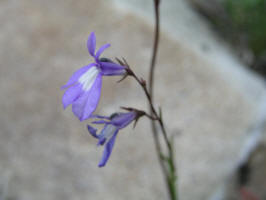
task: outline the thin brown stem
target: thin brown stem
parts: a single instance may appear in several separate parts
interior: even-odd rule
[[[150,106],[151,113],[150,117],[155,118],[160,122],[160,118],[154,107],[150,94],[146,86],[146,82],[141,80],[130,68],[127,62],[126,64],[127,66],[131,76],[137,81],[142,88],[145,94],[147,99]],[[155,148],[158,156],[158,158],[162,171],[163,172],[166,183],[168,183],[168,174],[166,166],[162,158],[163,156],[163,154],[157,131],[157,130],[154,122],[154,129],[152,128],[153,135],[155,144]],[[155,123],[155,120],[151,120],[152,122],[154,121]]]
[[[158,117],[158,116],[153,104],[153,94],[154,76],[154,72],[156,59],[159,41],[160,20],[159,15],[159,6],[160,0],[154,0],[155,20],[155,28],[154,33],[155,33],[154,37],[153,48],[152,57],[150,65],[149,78],[149,91],[145,91],[145,93],[149,101],[150,109],[150,114],[155,116]],[[156,127],[156,122],[151,120],[151,126],[154,140],[157,153],[160,165],[162,169],[166,183],[168,183],[168,171],[166,167],[162,158],[163,154],[161,147],[161,145],[159,139],[158,131]],[[145,89],[147,90],[146,86]]]
[[[152,120],[151,121],[151,126],[157,151],[159,154],[159,159],[167,184],[170,197],[172,200],[176,200],[177,199],[176,188],[175,189],[176,176],[175,165],[173,149],[171,144],[168,138],[162,118],[162,116],[157,113],[154,107],[153,100],[153,96],[154,76],[155,66],[158,49],[159,40],[160,28],[160,17],[159,8],[160,0],[154,0],[155,20],[155,29],[154,34],[155,32],[153,47],[152,59],[151,60],[149,78],[149,91],[145,92],[150,104],[150,113],[153,117],[153,115],[158,119],[161,130],[162,131],[164,140],[166,143],[168,151],[168,166],[170,167],[165,169],[164,161],[164,158],[161,157],[162,153],[159,140],[158,131],[156,127],[156,121]]]
[[[151,126],[157,154],[160,165],[167,185],[168,193],[169,191],[169,196],[171,200],[177,200],[178,196],[176,193],[176,174],[174,154],[173,148],[171,143],[167,135],[164,123],[162,118],[161,111],[158,113],[155,108],[153,101],[154,72],[158,48],[159,40],[160,21],[159,20],[159,6],[160,0],[154,0],[155,18],[155,34],[154,39],[152,56],[151,60],[149,76],[149,88],[147,89],[146,81],[138,77],[131,69],[127,62],[123,57],[123,61],[117,58],[116,59],[120,64],[126,67],[127,73],[124,78],[128,76],[132,76],[138,83],[142,88],[148,100],[150,110],[150,114],[145,113],[147,117],[151,119]],[[167,147],[168,152],[167,156],[163,153],[159,137],[158,130],[156,126],[156,121],[158,121],[161,131],[163,135],[163,139]]]
[[[159,37],[160,31],[159,33],[160,27],[159,6],[160,0],[154,0],[155,19],[155,27],[154,34],[155,32],[153,47],[152,57],[150,65],[149,80],[149,90],[151,98],[151,101],[153,101],[153,94],[154,76],[154,71],[156,60],[158,48],[159,41]]]

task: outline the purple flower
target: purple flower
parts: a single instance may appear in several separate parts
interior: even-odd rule
[[[87,125],[88,130],[92,136],[98,139],[98,145],[105,145],[104,151],[101,159],[98,165],[100,167],[104,167],[107,162],[111,154],[115,141],[117,135],[120,129],[124,128],[134,120],[137,120],[139,116],[137,112],[133,111],[125,113],[116,113],[112,115],[110,116],[112,117],[97,116],[97,118],[101,118],[102,119],[98,121],[94,121],[93,123],[98,124],[104,124],[104,127],[98,135],[96,134],[97,130],[91,126]]]
[[[62,101],[64,109],[69,105],[72,104],[72,111],[79,119],[81,121],[88,119],[95,110],[98,104],[100,97],[102,81],[102,76],[106,76],[123,75],[126,73],[125,67],[117,64],[108,59],[100,57],[104,50],[110,46],[110,44],[104,44],[95,54],[96,42],[96,38],[94,32],[92,32],[89,37],[87,43],[87,47],[90,55],[94,58],[95,62],[83,67],[78,70],[71,76],[66,85],[62,86],[62,90],[68,88],[65,92],[63,96]]]

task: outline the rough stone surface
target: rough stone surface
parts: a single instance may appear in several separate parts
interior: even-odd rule
[[[113,154],[107,166],[98,170],[97,163],[101,155],[101,148],[96,148],[96,141],[88,135],[85,127],[86,123],[80,123],[73,115],[70,108],[63,112],[61,101],[62,92],[60,88],[70,76],[73,71],[91,61],[86,48],[86,40],[89,33],[95,29],[98,45],[111,41],[112,47],[104,54],[111,57],[120,56],[125,57],[138,74],[146,79],[152,43],[152,28],[150,16],[116,6],[118,1],[81,0],[77,1],[71,0],[46,1],[38,0],[1,0],[0,5],[0,22],[1,26],[0,39],[0,57],[1,61],[0,74],[0,128],[0,198],[18,200],[40,200],[55,199],[59,200],[88,199],[128,200],[133,199],[167,199],[161,172],[156,158],[148,120],[141,120],[134,131],[129,128],[123,130],[117,139]],[[167,129],[170,134],[176,134],[176,149],[178,164],[180,199],[189,200],[211,198],[240,160],[246,143],[253,134],[251,130],[261,117],[260,110],[265,98],[265,89],[261,80],[242,68],[226,49],[208,29],[208,26],[189,10],[185,17],[173,15],[169,12],[163,15],[164,23],[156,72],[156,99],[163,108]],[[103,93],[98,111],[104,115],[117,111],[121,105],[146,108],[143,93],[130,78],[119,85],[115,83],[118,78],[105,78],[103,86]],[[192,19],[191,23],[184,33],[189,30],[194,36],[188,41],[176,33],[185,27],[181,20]],[[204,37],[207,43],[212,45],[210,50],[196,47],[197,35]],[[178,16],[179,20],[175,23],[176,31],[171,31],[170,25]],[[172,5],[184,5],[180,8],[190,9],[181,1]],[[171,5],[163,4],[162,13]],[[130,7],[129,1],[124,1],[123,7]]]

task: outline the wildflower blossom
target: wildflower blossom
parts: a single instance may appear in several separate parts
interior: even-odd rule
[[[87,125],[88,130],[92,136],[98,139],[98,145],[105,145],[104,151],[101,159],[98,165],[100,167],[104,167],[107,162],[111,154],[116,138],[117,134],[118,134],[119,130],[125,127],[133,121],[138,119],[140,116],[138,112],[132,111],[131,112],[123,113],[116,113],[114,114],[110,117],[97,116],[97,118],[102,118],[102,119],[98,121],[94,121],[93,123],[98,124],[104,124],[104,127],[98,135],[96,134],[97,130],[91,126]]]
[[[89,118],[95,110],[98,104],[100,98],[102,81],[102,76],[106,76],[123,75],[126,73],[125,67],[115,63],[108,59],[100,57],[104,50],[110,46],[110,44],[104,44],[95,54],[96,42],[96,38],[94,33],[92,32],[89,37],[87,43],[87,47],[90,54],[93,57],[95,62],[83,67],[78,70],[71,76],[66,85],[62,86],[62,89],[67,89],[64,94],[62,100],[64,110],[68,105],[72,104],[72,110],[75,115],[82,121]]]

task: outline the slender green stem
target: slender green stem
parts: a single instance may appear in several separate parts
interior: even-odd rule
[[[159,41],[159,37],[160,23],[159,18],[160,20],[159,13],[159,6],[160,0],[154,0],[155,18],[156,23],[155,24],[155,32],[153,50],[150,68],[149,79],[149,89],[147,89],[146,81],[142,79],[138,78],[134,72],[131,69],[129,65],[125,59],[123,59],[123,62],[117,58],[116,59],[120,64],[127,67],[127,73],[120,81],[128,76],[132,76],[138,83],[142,88],[148,100],[150,110],[150,114],[145,113],[146,116],[151,119],[151,125],[155,146],[156,151],[161,168],[164,176],[168,191],[170,199],[173,200],[177,200],[178,198],[177,189],[176,185],[177,179],[174,153],[173,146],[168,137],[163,120],[161,110],[158,113],[155,108],[153,101],[153,97],[154,73],[155,65],[157,54]],[[159,132],[156,126],[157,121],[160,127],[163,138],[167,148],[167,156],[163,153],[159,137]]]
[[[136,75],[130,68],[128,64],[126,63],[127,66],[130,71],[130,75],[137,81],[144,91],[145,94],[148,100],[148,102],[150,106],[151,114],[150,113],[151,118],[155,118],[157,120],[155,121],[160,120],[159,116],[156,111],[152,102],[152,100],[149,92],[146,86],[146,83],[142,81]],[[156,127],[154,127],[153,135],[154,137],[155,146],[158,157],[159,162],[165,178],[166,184],[168,181],[167,169],[166,166],[161,158],[163,155],[162,148],[161,150],[161,145],[159,141],[158,135]],[[150,121],[154,121],[156,120],[152,120]]]
[[[161,168],[162,168],[163,173],[167,186],[169,194],[171,200],[177,200],[176,185],[176,172],[173,145],[170,141],[167,135],[167,134],[163,121],[161,113],[158,113],[155,108],[153,103],[149,92],[146,86],[146,82],[136,76],[136,74],[132,71],[130,67],[126,62],[125,59],[123,64],[118,58],[122,65],[126,65],[128,68],[128,72],[138,83],[142,88],[147,98],[150,107],[151,113],[150,115],[146,113],[144,114],[149,118],[150,118],[153,123],[154,121],[154,130],[153,134],[155,143],[156,150]],[[162,150],[158,135],[158,131],[155,125],[156,121],[158,121],[161,130],[163,135],[163,138],[167,146],[168,152],[168,156],[165,156]]]
[[[149,101],[150,107],[150,112],[151,116],[156,116],[154,117],[158,118],[159,123],[163,136],[163,138],[167,146],[168,152],[168,157],[166,158],[166,162],[168,166],[165,170],[165,166],[164,161],[165,161],[163,153],[161,150],[160,142],[159,140],[158,131],[156,127],[156,122],[155,120],[151,120],[151,126],[159,160],[163,173],[167,182],[167,186],[169,193],[170,199],[173,200],[177,200],[178,197],[176,191],[176,172],[174,154],[173,148],[167,135],[167,134],[162,118],[161,113],[159,116],[154,107],[153,100],[154,73],[156,60],[158,49],[160,29],[160,14],[159,12],[160,0],[153,0],[154,1],[155,19],[155,29],[154,34],[155,32],[153,47],[152,59],[151,60],[149,78],[149,91],[145,91],[145,93]],[[146,88],[145,86],[144,91]]]

